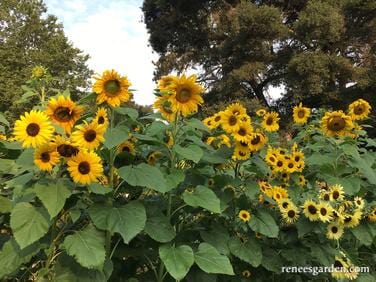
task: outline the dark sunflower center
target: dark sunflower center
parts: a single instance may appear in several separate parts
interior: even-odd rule
[[[276,196],[277,199],[280,199],[281,197],[281,195],[277,193]]]
[[[359,200],[356,201],[357,205],[361,205],[361,201]]]
[[[305,116],[305,111],[304,110],[300,110],[298,113],[298,117],[300,118],[304,118]]]
[[[248,217],[246,213],[243,213],[242,216],[242,218],[247,219]]]
[[[54,112],[54,118],[59,121],[62,122],[67,122],[71,120],[72,116],[72,111],[67,107],[58,107]]]
[[[296,214],[294,210],[289,210],[287,214],[289,218],[294,218]]]
[[[273,124],[274,120],[272,117],[268,117],[266,121],[266,124],[269,126]]]
[[[50,160],[50,156],[49,152],[42,152],[40,156],[41,161],[45,163],[48,163]]]
[[[346,125],[346,121],[343,118],[339,117],[335,117],[331,119],[328,124],[328,129],[332,131],[340,131],[344,129]]]
[[[190,89],[185,88],[181,89],[181,90],[177,92],[176,96],[176,100],[181,103],[185,103],[189,101],[192,95]]]
[[[336,260],[335,259],[334,266],[336,268],[342,268],[343,266],[343,265],[340,261]]]
[[[248,147],[248,144],[245,142],[241,141],[240,144],[242,147]]]
[[[130,152],[130,148],[128,146],[124,146],[122,149],[122,152]]]
[[[37,136],[40,130],[40,126],[38,124],[34,123],[31,123],[27,125],[26,130],[27,134],[32,137],[33,137]]]
[[[282,167],[283,166],[283,162],[282,161],[278,161],[277,164],[278,167]]]
[[[287,202],[283,202],[282,206],[285,210],[289,205],[289,203]]]
[[[90,171],[90,164],[88,162],[84,161],[82,162],[80,162],[78,166],[78,170],[81,174],[85,175],[89,173]]]
[[[354,108],[354,112],[356,115],[360,115],[363,114],[364,110],[365,112],[365,109],[363,105],[359,105]]]
[[[256,145],[260,143],[260,139],[261,140],[259,135],[255,135],[257,136],[253,138],[251,142],[252,145]]]
[[[320,211],[321,215],[324,216],[328,213],[327,212],[326,208],[321,208]]]
[[[334,191],[332,195],[333,199],[336,199],[334,200],[338,199],[339,195],[340,195],[338,191]]]
[[[315,206],[311,205],[309,205],[308,208],[307,208],[310,214],[315,215],[317,212],[317,210]]]
[[[60,155],[61,156],[69,158],[70,157],[77,154],[79,150],[76,148],[70,145],[66,144],[62,144],[57,147],[57,150]]]
[[[352,219],[352,217],[351,216],[347,216],[344,220],[345,223],[349,223]]]
[[[288,166],[291,170],[294,166],[294,164],[293,163],[289,163]]]
[[[323,198],[325,201],[329,201],[330,199],[330,198],[329,194],[325,194]]]
[[[221,115],[220,117],[219,115],[215,117],[214,120],[215,122],[219,122],[221,119]]]
[[[88,142],[93,142],[96,138],[96,131],[92,129],[87,130],[84,134],[84,139]]]
[[[300,161],[300,157],[299,156],[295,156],[295,161],[298,162]]]
[[[275,158],[272,156],[268,158],[270,159],[269,160],[274,163],[275,162]],[[253,145],[254,145],[254,144],[253,143]]]
[[[234,126],[237,122],[237,118],[236,117],[232,115],[229,119],[228,121],[230,126]]]
[[[334,225],[331,229],[332,233],[337,233],[338,232],[338,228],[335,226]]]
[[[239,135],[244,136],[248,133],[247,132],[244,128],[240,128],[238,132]]]
[[[98,124],[104,124],[105,120],[106,119],[102,116],[101,116],[99,117],[98,118]]]
[[[241,151],[239,151],[239,155],[243,157],[246,156],[246,153],[245,153]]]
[[[108,95],[109,94],[111,96],[116,96],[118,93],[120,89],[120,84],[118,80],[110,80],[105,83],[104,88]]]

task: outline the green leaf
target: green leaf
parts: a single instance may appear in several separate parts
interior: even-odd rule
[[[112,189],[108,186],[104,186],[98,183],[92,183],[87,186],[89,191],[96,194],[104,195],[112,191]]]
[[[171,172],[166,178],[166,188],[167,188],[166,192],[170,191],[176,188],[180,183],[184,181],[185,177],[185,173],[181,170],[173,169]]]
[[[25,248],[39,239],[46,234],[50,226],[50,222],[48,214],[46,210],[41,208],[36,208],[29,203],[21,202],[16,205],[11,212],[10,225],[13,231],[14,236],[21,249]]]
[[[218,213],[222,212],[221,211],[220,206],[220,200],[212,190],[204,186],[200,185],[195,188],[193,192],[191,192],[185,191],[182,196],[185,203],[191,206],[196,207],[201,207],[213,212]]]
[[[182,245],[177,247],[173,246],[164,245],[159,248],[159,255],[165,266],[168,272],[174,279],[179,280],[183,279],[186,275],[194,262],[194,256],[193,251],[190,247],[186,245]]]
[[[30,260],[39,250],[39,244],[35,245],[28,246],[28,247],[21,250],[14,239],[11,239],[5,243],[2,248],[0,252],[0,279],[7,275],[11,274],[17,270],[18,270],[21,265],[30,261]]]
[[[262,251],[260,246],[256,240],[251,238],[249,238],[247,242],[243,243],[241,241],[239,238],[232,238],[229,242],[229,247],[232,254],[240,259],[249,263],[254,267],[258,267],[261,264],[262,260]]]
[[[122,237],[125,243],[129,243],[134,237],[144,229],[146,221],[146,212],[144,206],[140,202],[134,201],[126,205],[119,208],[106,206],[97,205],[92,207],[88,210],[90,216],[93,221],[95,226],[100,229],[119,233]]]
[[[7,120],[3,114],[3,113],[0,112],[0,123],[1,123],[7,126],[8,128],[10,126],[9,122]]]
[[[175,231],[169,221],[168,218],[163,215],[158,215],[160,216],[154,216],[147,219],[145,227],[145,231],[150,237],[156,241],[164,243],[170,242],[176,235]]]
[[[16,161],[16,165],[17,164],[21,166],[25,169],[30,169],[34,167],[34,150],[30,148],[28,148],[22,152]]]
[[[268,237],[273,238],[278,238],[279,228],[274,219],[269,213],[268,211],[260,209],[251,218],[248,224],[253,231],[260,233]]]
[[[210,232],[202,231],[200,234],[203,240],[216,248],[221,254],[228,255],[230,254],[230,251],[228,245],[229,236],[226,229],[222,227],[217,227],[217,228]]]
[[[315,258],[321,263],[325,266],[329,266],[333,263],[334,259],[335,251],[334,249],[327,245],[317,244],[318,243],[313,243],[310,245],[311,251],[311,255]]]
[[[12,207],[12,203],[10,199],[6,198],[7,197],[0,196],[0,213],[7,213],[11,212]]]
[[[132,120],[136,120],[138,117],[138,111],[136,109],[123,107],[118,107],[114,109],[116,112],[122,115],[128,115]]]
[[[129,132],[128,128],[124,126],[118,126],[114,128],[108,128],[105,134],[104,135],[105,140],[103,144],[106,148],[111,149],[125,141],[128,138]]]
[[[363,223],[354,228],[350,229],[354,236],[358,239],[360,243],[366,246],[371,246],[371,245],[373,242],[376,234],[374,234],[372,227],[369,223]]]
[[[123,178],[126,182],[133,186],[140,186],[149,188],[163,193],[167,191],[167,187],[166,182],[161,171],[156,167],[143,163],[135,166],[131,165],[132,166],[125,166],[118,169],[119,176]]]
[[[104,249],[105,242],[104,233],[97,231],[94,227],[90,225],[83,230],[79,231],[72,235],[67,236],[61,246],[66,250],[69,255],[74,257],[78,263],[84,267],[89,268],[102,268],[105,261],[105,247]]]
[[[192,119],[189,119],[186,123],[187,126],[204,131],[210,133],[210,129],[199,120],[194,118],[190,118]]]
[[[370,183],[376,185],[376,174],[375,170],[370,166],[372,166],[372,162],[370,165],[364,158],[353,156],[352,163],[353,166],[359,169],[360,172],[367,178]]]
[[[311,222],[308,220],[304,218],[302,218],[294,225],[296,225],[298,233],[298,238],[303,238],[305,234],[307,234],[311,232],[315,227],[315,225]]]
[[[331,164],[333,163],[333,159],[329,156],[318,152],[316,152],[314,153],[306,159],[307,164],[310,165],[318,165],[320,166],[324,164]]]
[[[188,145],[187,147],[183,147],[178,144],[176,144],[173,146],[173,150],[182,157],[186,159],[191,160],[196,163],[198,163],[202,157],[203,155],[203,151],[199,146],[195,145]]]
[[[37,183],[34,187],[34,191],[36,192],[37,197],[41,200],[43,204],[49,212],[51,218],[55,217],[61,210],[64,207],[66,199],[71,195],[71,190],[67,188],[62,181],[57,181],[56,183],[42,184]]]
[[[227,256],[220,254],[214,247],[207,243],[201,243],[198,248],[198,251],[194,254],[194,258],[196,263],[199,267],[201,269],[207,273],[234,275],[233,269],[231,264]]]

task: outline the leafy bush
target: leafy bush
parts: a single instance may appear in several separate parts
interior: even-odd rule
[[[203,121],[190,117],[202,102],[201,94],[203,90],[193,77],[164,77],[159,83],[155,105],[159,112],[142,117],[134,109],[123,106],[131,97],[129,81],[114,71],[107,71],[95,81],[93,92],[76,103],[66,93],[57,95],[24,115],[15,123],[12,136],[0,141],[0,174],[1,178],[0,215],[1,230],[0,277],[5,280],[72,281],[244,281],[250,280],[303,281],[317,278],[309,273],[283,273],[283,266],[340,266],[347,270],[354,266],[368,266],[371,273],[345,272],[319,273],[321,280],[357,278],[361,281],[373,281],[376,208],[374,190],[376,183],[375,140],[369,139],[361,122],[368,117],[371,108],[366,101],[359,100],[351,104],[347,114],[341,111],[329,112],[319,109],[312,110],[299,105],[294,108],[294,133],[279,137],[279,114],[261,109],[251,118],[241,104],[234,104]],[[7,121],[0,117],[0,122],[9,127]]]

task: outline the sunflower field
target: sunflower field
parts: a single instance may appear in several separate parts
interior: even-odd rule
[[[0,281],[196,281],[200,282],[223,281],[375,281],[376,190],[376,140],[367,137],[367,121],[372,115],[372,106],[363,99],[356,100],[343,110],[310,109],[301,104],[294,106],[292,119],[292,134],[281,134],[279,113],[262,108],[250,114],[241,103],[234,103],[202,121],[194,117],[203,101],[204,89],[193,76],[164,76],[158,83],[155,93],[154,113],[143,116],[126,104],[132,97],[131,82],[113,69],[95,77],[91,93],[77,101],[73,101],[66,90],[48,98],[38,87],[29,90],[25,97],[38,97],[39,103],[11,124],[0,114],[3,133],[0,138]],[[43,69],[38,68],[33,79],[37,82],[43,80]]]

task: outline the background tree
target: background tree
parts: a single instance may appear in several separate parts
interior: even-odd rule
[[[6,112],[10,118],[18,116],[20,112],[24,111],[28,104],[14,104],[21,96],[23,91],[20,87],[31,77],[32,69],[35,65],[40,65],[47,68],[52,77],[58,77],[58,80],[53,80],[51,87],[62,90],[69,89],[73,97],[79,96],[88,85],[88,78],[92,75],[92,71],[88,68],[86,62],[90,56],[83,54],[81,50],[74,48],[65,35],[62,26],[57,22],[57,18],[52,15],[46,15],[46,7],[41,0],[2,0],[0,3],[0,111]]]
[[[351,100],[362,97],[368,100],[375,105],[376,71],[376,2],[372,0],[344,0],[332,1],[326,0],[316,1],[298,0],[282,1],[278,0],[262,1],[213,0],[201,1],[175,0],[145,0],[143,6],[146,25],[150,34],[150,42],[155,51],[160,54],[155,75],[157,78],[174,70],[181,71],[196,66],[201,72],[201,80],[206,83],[208,91],[205,98],[213,109],[221,102],[239,99],[253,103],[252,98],[267,106],[271,103],[267,90],[270,85],[286,88],[284,97],[276,104],[281,113],[289,113],[291,105],[300,101],[311,107],[328,106],[336,108],[342,107]]]

